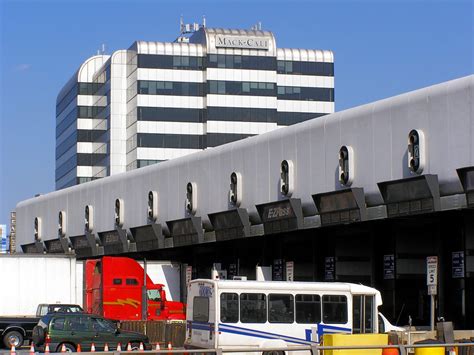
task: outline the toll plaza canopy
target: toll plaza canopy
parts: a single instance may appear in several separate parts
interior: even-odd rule
[[[426,256],[439,256],[438,314],[453,319],[459,327],[474,326],[474,305],[466,305],[466,299],[474,299],[474,227],[471,209],[474,205],[474,76],[469,76],[328,115],[190,155],[39,196],[19,203],[16,208],[17,245],[25,252],[73,252],[80,257],[122,254],[173,258],[193,266],[193,277],[207,277],[211,266],[217,262],[230,276],[246,274],[255,277],[255,264],[271,266],[273,280],[285,279],[285,263],[293,261],[295,280],[307,281],[316,280],[361,282],[381,289],[387,316],[405,322],[408,315],[421,323],[427,320]]]

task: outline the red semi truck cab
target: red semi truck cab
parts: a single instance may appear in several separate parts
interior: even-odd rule
[[[166,293],[162,284],[154,284],[148,275],[144,275],[144,270],[138,262],[132,259],[124,257],[104,257],[100,259],[87,260],[85,280],[86,301],[85,308],[87,312],[99,315],[116,320],[185,320],[185,305],[180,302],[166,300]],[[146,302],[146,319],[142,318],[143,306],[143,298]],[[143,286],[146,278],[146,290]]]

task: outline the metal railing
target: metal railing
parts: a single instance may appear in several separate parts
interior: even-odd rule
[[[84,352],[81,354],[111,354],[115,355],[134,354],[138,352],[146,354],[184,354],[188,355],[197,354],[209,354],[222,355],[226,353],[255,353],[278,352],[284,354],[289,351],[310,351],[312,355],[324,354],[320,351],[329,350],[371,350],[396,349],[400,355],[407,355],[413,353],[416,348],[444,348],[448,350],[455,348],[461,348],[466,347],[474,349],[474,343],[449,343],[447,344],[414,344],[410,345],[406,344],[388,345],[370,345],[336,346],[328,346],[315,344],[311,346],[280,347],[270,348],[248,347],[225,349],[166,349],[158,350],[136,351],[113,351],[103,352],[99,351],[95,352]],[[28,350],[17,351],[17,354],[28,354]],[[11,354],[11,351],[0,351],[0,354]],[[55,353],[51,352],[51,354],[62,354],[60,353]]]

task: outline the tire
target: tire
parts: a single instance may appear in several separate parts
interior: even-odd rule
[[[263,355],[285,355],[285,352],[283,351],[270,351],[266,352],[263,352]]]
[[[56,352],[60,353],[63,345],[64,345],[66,350],[66,352],[76,352],[76,349],[74,345],[68,343],[64,343],[57,346]]]
[[[139,343],[137,342],[131,342],[131,347],[132,351],[138,351],[139,349]]]
[[[24,338],[22,334],[20,332],[12,330],[13,331],[7,331],[3,338],[3,342],[6,348],[10,349],[12,345],[14,345],[16,349],[23,345]]]
[[[45,336],[45,332],[44,328],[38,325],[34,327],[32,333],[32,341],[33,341],[35,345],[40,345],[44,344]]]

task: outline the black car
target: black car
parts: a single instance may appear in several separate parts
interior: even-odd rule
[[[138,350],[141,342],[146,350],[151,350],[148,337],[143,334],[134,332],[122,331],[117,327],[115,322],[96,315],[75,313],[50,313],[42,318],[33,330],[33,340],[40,350],[44,350],[46,345],[49,344],[50,351],[60,352],[63,345],[68,352],[75,352],[80,344],[82,351],[90,351],[93,343],[97,351],[103,351],[106,343],[110,350],[115,350],[119,342],[124,350],[129,342],[134,350]]]

